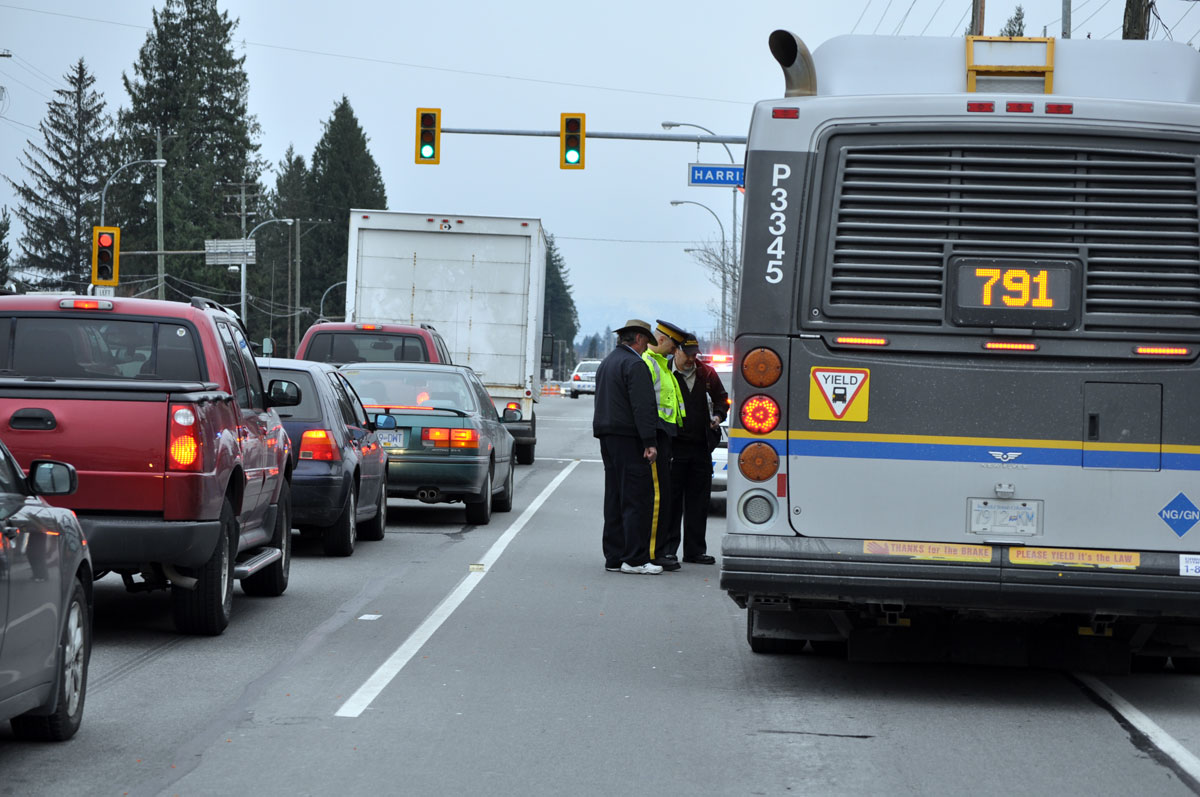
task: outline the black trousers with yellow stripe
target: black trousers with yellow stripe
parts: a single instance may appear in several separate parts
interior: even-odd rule
[[[650,468],[653,487],[653,492],[649,556],[652,561],[675,551],[668,550],[665,545],[670,534],[670,525],[672,518],[671,485],[672,439],[663,429],[658,429],[656,435],[657,456]]]

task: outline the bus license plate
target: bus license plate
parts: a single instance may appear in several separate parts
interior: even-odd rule
[[[979,534],[991,534],[1033,536],[1040,533],[1043,500],[1011,500],[987,498],[969,498],[968,503],[968,516],[969,532]]]
[[[386,448],[406,448],[406,430],[399,430],[397,431],[378,431],[377,436],[380,444]]]

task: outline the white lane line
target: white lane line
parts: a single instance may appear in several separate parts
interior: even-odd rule
[[[1180,772],[1193,779],[1193,783],[1200,783],[1200,760],[1146,715],[1123,698],[1096,677],[1081,673],[1072,673],[1073,677],[1082,684],[1135,729],[1142,734],[1176,766]]]
[[[560,462],[572,462],[579,463],[577,462],[592,463],[602,463],[603,459],[588,459],[566,458],[561,458],[539,457],[538,459],[543,461]]]
[[[358,717],[388,685],[484,578],[506,548],[542,505],[579,463],[573,460],[556,476],[512,525],[497,540],[480,560],[482,570],[469,572],[457,586],[393,653],[334,714],[339,717]]]

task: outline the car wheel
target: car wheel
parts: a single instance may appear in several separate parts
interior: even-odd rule
[[[493,498],[492,509],[499,512],[508,512],[512,510],[514,492],[515,478],[515,460],[510,458],[509,462],[508,473],[505,483],[504,489],[500,495]]]
[[[486,525],[490,522],[492,502],[492,495],[493,473],[489,467],[481,493],[475,500],[465,504],[467,522],[474,525]]]
[[[271,545],[279,549],[282,554],[280,558],[267,567],[242,580],[242,589],[247,595],[274,597],[282,595],[287,588],[290,574],[291,548],[292,542],[290,484],[285,480],[282,486],[277,506],[276,521]]]
[[[386,474],[381,479],[379,493],[377,500],[377,511],[374,517],[361,524],[358,533],[359,539],[373,541],[383,540],[385,532],[387,519],[387,493]]]
[[[530,465],[534,463],[535,459],[535,443],[529,443],[527,444],[515,444],[516,458],[518,463],[524,465]]]
[[[214,551],[208,562],[198,568],[181,568],[184,574],[198,579],[195,588],[191,590],[172,584],[172,601],[175,626],[182,633],[201,635],[218,635],[228,626],[232,612],[232,598],[238,527],[232,504],[227,496],[221,510],[218,537]]]
[[[800,653],[806,645],[806,640],[780,639],[761,637],[756,637],[753,633],[754,619],[757,610],[747,609],[747,640],[752,651],[761,654]]]
[[[92,643],[91,624],[85,589],[82,582],[76,577],[72,595],[66,611],[66,620],[62,636],[55,710],[52,714],[34,716],[28,714],[12,718],[10,722],[14,734],[23,739],[42,741],[63,741],[72,737],[80,726],[85,701],[87,673]]]
[[[353,554],[357,538],[357,523],[356,516],[357,510],[356,491],[353,483],[348,491],[346,502],[342,512],[334,524],[326,528],[323,533],[323,544],[326,555],[333,556],[349,556]]]

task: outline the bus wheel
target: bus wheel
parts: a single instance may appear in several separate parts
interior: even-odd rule
[[[759,611],[752,609],[747,609],[747,641],[752,651],[761,654],[786,654],[802,652],[808,640],[796,639],[782,639],[759,636],[754,635],[755,621]]]
[[[1138,673],[1154,673],[1164,671],[1167,665],[1168,660],[1168,656],[1148,655],[1133,654],[1131,662],[1131,671]]]
[[[1172,663],[1176,672],[1191,674],[1196,674],[1200,673],[1200,657],[1172,657]]]
[[[848,646],[847,640],[841,639],[839,640],[811,640],[812,651],[816,655],[824,657],[844,659],[847,656]]]

